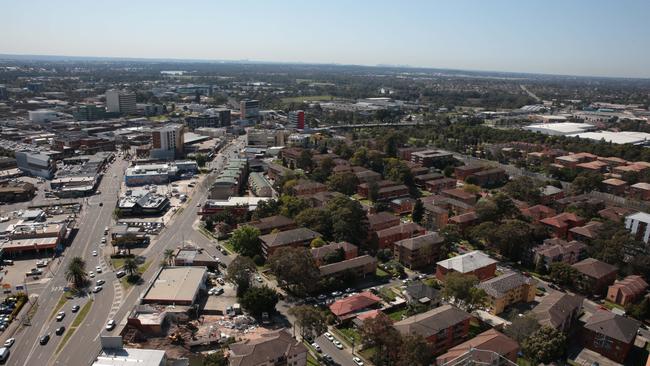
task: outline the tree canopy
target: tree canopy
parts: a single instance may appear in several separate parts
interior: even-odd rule
[[[243,256],[252,257],[261,253],[261,247],[259,241],[260,232],[259,229],[245,225],[233,231],[231,238],[229,240],[235,251]]]

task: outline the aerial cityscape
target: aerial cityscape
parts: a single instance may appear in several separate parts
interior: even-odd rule
[[[649,365],[650,361],[650,46],[649,2],[549,2],[480,1],[347,4],[337,0],[326,4],[246,1],[234,4],[117,1],[109,10],[93,2],[83,9],[75,1],[31,1],[0,5],[7,21],[0,42],[0,357],[0,364],[27,366],[308,366]],[[552,28],[542,36],[536,28],[540,23]],[[612,32],[602,30],[610,15]]]

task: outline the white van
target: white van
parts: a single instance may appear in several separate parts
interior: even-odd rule
[[[1,347],[3,348],[0,348],[0,363],[5,363],[9,356],[10,352],[9,348],[5,347]]]

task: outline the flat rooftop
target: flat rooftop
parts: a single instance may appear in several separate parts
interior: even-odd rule
[[[151,302],[161,301],[168,302],[192,302],[202,283],[207,271],[206,267],[168,267],[162,269],[159,273],[154,282],[148,290],[143,298],[144,301]]]

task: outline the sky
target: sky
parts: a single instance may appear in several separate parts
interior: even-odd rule
[[[384,64],[456,69],[601,76],[650,77],[650,0],[404,0],[400,1],[364,0],[291,1],[287,0],[127,0],[96,1],[92,0],[5,0],[0,3],[1,25],[0,54],[15,54],[263,61],[373,65]]]

